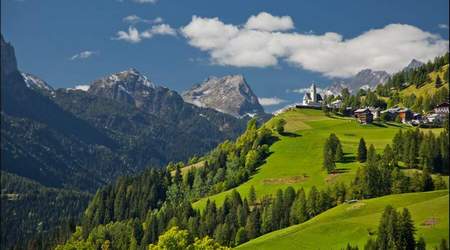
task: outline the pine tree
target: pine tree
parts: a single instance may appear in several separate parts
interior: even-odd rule
[[[435,87],[438,88],[442,86],[442,81],[439,75],[438,74],[435,80]]]
[[[420,237],[420,238],[417,243],[416,246],[416,248],[414,249],[419,250],[426,250],[426,245],[425,241],[423,237]]]
[[[254,187],[253,184],[250,188],[248,196],[249,198],[249,204],[252,206],[256,204],[256,192]]]
[[[320,194],[315,186],[311,187],[308,197],[307,204],[307,209],[309,217],[313,217],[318,214],[319,214],[320,210],[320,204],[319,202]]]
[[[235,240],[234,243],[236,246],[241,244],[247,241],[247,239],[246,230],[242,227],[240,227],[236,234]]]
[[[359,142],[358,150],[357,155],[357,160],[360,162],[365,162],[367,158],[367,149],[366,144],[363,138],[361,138]]]
[[[337,145],[336,149],[335,160],[336,162],[340,162],[343,161],[344,156],[341,143],[340,143],[338,144]]]
[[[414,223],[411,217],[410,213],[408,209],[404,208],[400,218],[399,221],[399,241],[400,249],[414,249],[415,243],[414,235],[416,230],[414,226]]]
[[[334,160],[334,156],[333,151],[329,142],[329,140],[328,139],[324,147],[324,153],[323,168],[327,170],[328,173],[331,173],[336,167]]]
[[[421,177],[422,186],[422,190],[425,191],[430,191],[434,190],[434,186],[432,178],[430,173],[428,169],[424,169],[422,173],[422,179]]]
[[[442,239],[440,243],[440,247],[439,250],[449,250],[449,248],[446,240],[444,239]]]

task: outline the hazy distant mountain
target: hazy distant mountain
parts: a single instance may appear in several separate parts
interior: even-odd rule
[[[415,69],[423,65],[424,65],[424,63],[415,59],[414,59],[403,69],[404,71],[408,70]]]
[[[185,101],[200,107],[205,107],[212,108],[221,112],[229,114],[237,117],[241,117],[247,115],[252,116],[256,114],[264,114],[264,110],[258,101],[257,97],[253,92],[242,75],[230,75],[219,78],[217,77],[210,77],[202,83],[195,85],[189,90],[182,94]]]
[[[356,74],[355,76],[348,78],[339,78],[335,79],[333,83],[327,88],[324,91],[325,94],[333,94],[335,95],[340,93],[343,88],[348,88],[352,92],[356,92],[360,89],[369,89],[367,88],[373,89],[379,84],[384,84],[389,80],[390,76],[386,71],[374,71],[370,69],[364,69]]]

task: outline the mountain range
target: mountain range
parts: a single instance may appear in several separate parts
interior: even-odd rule
[[[64,187],[92,191],[121,175],[132,174],[147,167],[162,167],[170,161],[185,161],[191,156],[205,153],[222,141],[234,138],[244,130],[247,121],[207,108],[203,108],[184,102],[182,97],[176,92],[161,86],[157,86],[135,69],[131,69],[116,73],[94,81],[84,91],[79,89],[55,89],[38,77],[18,70],[14,50],[2,37],[1,44],[2,73],[1,78],[2,111],[1,115],[2,123],[2,168],[10,173],[29,178],[49,187]]]
[[[388,72],[384,71],[378,71],[370,69],[364,69],[359,72],[354,76],[347,78],[335,78],[329,86],[325,88],[323,92],[328,95],[337,95],[341,93],[342,89],[347,88],[352,92],[356,92],[360,89],[375,89],[378,84],[384,84],[388,81],[391,76]],[[413,59],[403,70],[403,71],[417,68],[423,65],[423,63],[415,59]]]

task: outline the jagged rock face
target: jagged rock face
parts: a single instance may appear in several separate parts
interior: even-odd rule
[[[53,94],[54,92],[54,88],[49,85],[48,83],[36,76],[28,73],[24,73],[22,72],[21,74],[24,80],[27,87],[34,90],[42,92],[44,94]]]
[[[342,89],[347,88],[352,92],[356,92],[360,89],[374,89],[379,84],[384,84],[389,80],[390,76],[386,71],[374,71],[370,69],[366,69],[359,72],[354,76],[349,78],[341,79],[335,79],[333,83],[327,88],[323,91],[327,94],[332,94],[336,95],[340,93]]]
[[[136,96],[140,95],[144,95],[148,93],[154,89],[155,85],[144,76],[135,69],[130,69],[128,70],[113,74],[107,77],[95,81],[89,86],[88,92],[93,94],[123,102],[134,104]]]
[[[200,107],[206,107],[214,109],[224,113],[230,114],[236,117],[241,117],[247,114],[263,114],[264,110],[258,101],[258,99],[249,86],[242,75],[232,75],[219,78],[211,77],[202,83],[194,86],[189,90],[183,93],[183,99],[188,102]]]
[[[424,63],[415,59],[413,59],[403,70],[405,71],[415,69],[420,67],[425,64]]]
[[[4,40],[3,35],[1,35],[1,71],[2,77],[6,77],[8,75],[16,71],[17,71],[17,63],[16,61],[14,48],[8,43]]]

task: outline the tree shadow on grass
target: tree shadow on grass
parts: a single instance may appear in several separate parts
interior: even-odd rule
[[[349,154],[351,153],[344,153],[344,156],[342,161],[340,161],[340,163],[347,164],[347,163],[351,163],[356,161],[356,157],[351,155]]]
[[[387,125],[397,127],[403,127],[397,123],[390,122],[386,122]]]
[[[301,137],[301,135],[296,133],[288,132],[284,132],[280,134],[283,136],[290,137]]]
[[[332,173],[335,174],[337,174],[349,172],[350,168],[337,168],[335,169],[334,169]]]
[[[379,127],[387,128],[385,127],[387,127],[386,124],[385,124],[378,122],[373,122],[372,125]]]

